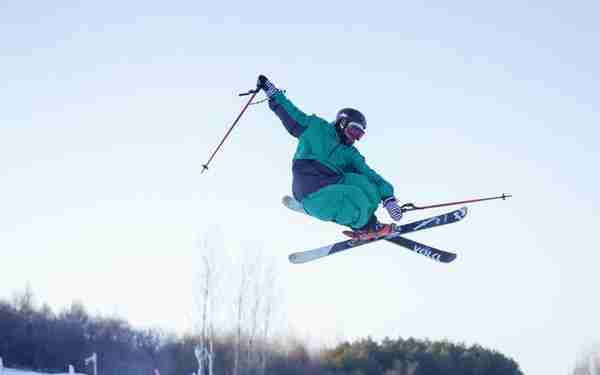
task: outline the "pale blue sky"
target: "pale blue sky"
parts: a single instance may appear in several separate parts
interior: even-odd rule
[[[600,56],[599,52],[598,2],[436,2],[339,4],[334,2],[130,2],[5,1],[0,3],[0,252],[0,297],[7,297],[30,281],[40,299],[60,308],[79,298],[94,311],[119,313],[137,324],[185,329],[188,325],[197,238],[216,223],[236,231],[228,240],[236,253],[255,243],[278,260],[291,326],[315,340],[362,337],[410,336],[476,343],[499,350],[517,360],[526,374],[566,374],[581,347],[598,338],[600,254],[596,245],[598,198]],[[253,87],[258,73],[267,74],[301,109],[331,119],[340,107],[355,106],[366,114],[370,130],[359,146],[369,163],[395,185],[399,200],[421,204],[513,192],[513,200],[472,206],[465,222],[411,236],[426,243],[460,253],[456,262],[445,267],[385,243],[303,266],[288,265],[287,253],[320,246],[340,239],[338,227],[289,212],[280,206],[280,196],[290,193],[290,160],[296,145],[266,106],[251,107],[207,173],[199,175],[204,163],[245,102],[235,94]],[[438,212],[407,214],[408,221]],[[269,227],[270,239],[260,240],[260,232]]]

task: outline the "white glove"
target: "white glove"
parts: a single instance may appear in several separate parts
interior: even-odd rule
[[[384,208],[388,211],[389,216],[395,221],[400,221],[403,215],[402,210],[399,205],[398,206],[397,200],[395,197],[391,197],[384,200],[383,203]]]

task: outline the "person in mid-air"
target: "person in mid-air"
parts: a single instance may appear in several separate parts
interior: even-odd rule
[[[269,99],[269,107],[279,118],[288,132],[299,140],[292,166],[293,177],[292,190],[294,198],[300,202],[307,214],[324,221],[331,221],[351,228],[353,231],[344,231],[346,235],[359,240],[369,240],[390,234],[393,229],[393,225],[380,223],[374,214],[380,202],[395,222],[402,218],[402,211],[394,195],[394,187],[366,164],[364,158],[353,144],[365,135],[367,122],[364,115],[356,109],[344,108],[337,113],[336,120],[331,123],[315,115],[307,115],[299,109],[271,82],[263,75],[259,75],[257,88],[264,90]]]

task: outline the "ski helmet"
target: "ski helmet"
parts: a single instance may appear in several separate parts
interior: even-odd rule
[[[338,111],[336,118],[336,123],[347,140],[351,145],[355,141],[360,140],[366,131],[366,119],[364,115],[359,111],[355,109],[351,108],[345,108]]]

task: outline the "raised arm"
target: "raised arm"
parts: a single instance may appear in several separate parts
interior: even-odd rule
[[[311,116],[309,116],[295,106],[281,91],[276,88],[274,84],[267,79],[264,75],[260,75],[258,79],[257,87],[265,91],[265,92],[269,98],[269,106],[273,112],[277,115],[288,132],[293,136],[297,138],[302,134],[308,125]]]

